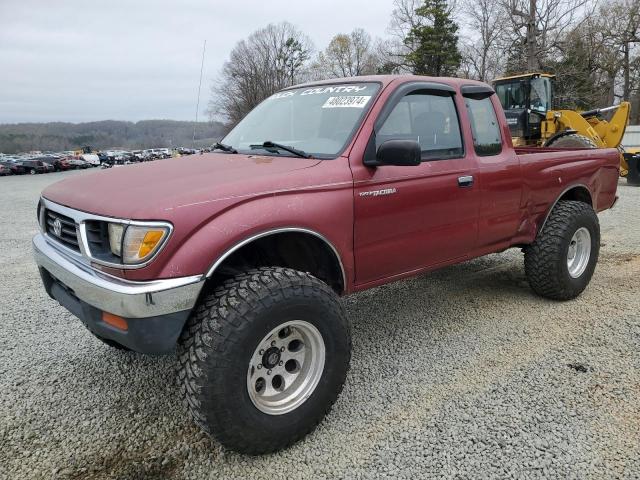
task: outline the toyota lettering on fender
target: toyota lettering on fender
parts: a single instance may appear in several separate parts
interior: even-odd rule
[[[395,188],[389,188],[387,189],[375,190],[362,192],[361,191],[359,195],[362,197],[374,197],[395,194],[393,193],[397,193],[397,189]]]
[[[513,148],[507,120],[491,86],[470,80],[411,76],[374,76],[332,80],[287,88],[264,100],[207,154],[134,165],[69,178],[44,189],[38,208],[40,232],[33,240],[35,258],[47,293],[80,319],[94,337],[112,347],[152,354],[177,352],[180,393],[195,421],[230,450],[255,454],[275,451],[301,439],[319,423],[338,397],[346,378],[351,354],[350,325],[339,297],[511,247],[523,249],[525,273],[534,293],[553,300],[572,300],[587,287],[595,269],[601,239],[597,214],[615,203],[620,155],[616,149]]]

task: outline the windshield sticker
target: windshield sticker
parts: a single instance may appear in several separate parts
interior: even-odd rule
[[[322,108],[363,108],[367,104],[371,97],[372,96],[338,96],[334,97],[329,97],[323,105]]]
[[[368,88],[368,85],[344,85],[342,86],[336,86],[322,87],[310,88],[303,91],[300,95],[309,95],[329,93],[357,93]]]
[[[271,96],[272,99],[285,98],[287,98],[295,95],[296,92],[294,91],[282,91],[284,92],[279,92]]]

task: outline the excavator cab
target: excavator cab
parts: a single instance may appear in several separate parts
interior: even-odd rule
[[[501,78],[494,80],[493,86],[505,113],[506,119],[515,145],[525,145],[539,143],[542,136],[543,124],[549,111],[553,109],[553,81],[554,75],[542,73],[531,73]]]

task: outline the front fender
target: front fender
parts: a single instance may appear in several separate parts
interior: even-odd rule
[[[160,274],[160,278],[204,274],[209,273],[216,262],[234,247],[262,233],[279,229],[302,229],[314,232],[325,238],[337,252],[343,265],[346,286],[350,285],[353,274],[353,203],[352,184],[348,183],[330,189],[302,191],[280,193],[266,197],[255,198],[238,205],[233,206],[199,227],[179,246],[165,264]]]

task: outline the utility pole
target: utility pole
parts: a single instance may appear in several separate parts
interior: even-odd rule
[[[206,47],[206,40],[204,40],[202,55],[200,75],[198,91],[197,98],[197,102],[195,114],[195,120],[193,132],[192,144],[192,148],[195,148],[196,126],[197,127],[199,109],[199,105],[201,89],[204,60]]]

